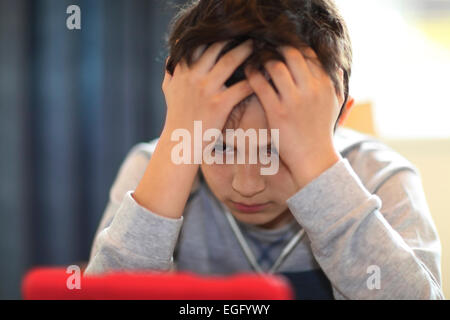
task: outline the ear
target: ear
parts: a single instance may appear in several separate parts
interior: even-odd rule
[[[338,125],[341,126],[343,125],[351,110],[354,105],[355,101],[353,97],[349,96],[348,97],[348,98],[343,110],[341,116],[339,120]]]

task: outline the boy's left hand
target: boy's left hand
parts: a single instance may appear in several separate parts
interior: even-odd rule
[[[286,64],[280,61],[270,61],[266,63],[265,67],[278,91],[276,92],[260,71],[245,70],[250,85],[257,96],[265,111],[270,128],[279,130],[279,143],[278,150],[281,158],[288,167],[300,189],[338,161],[340,157],[333,144],[334,127],[344,100],[342,92],[337,93],[333,82],[321,65],[314,51],[309,48],[301,52],[295,48],[288,46],[279,48],[286,61]]]

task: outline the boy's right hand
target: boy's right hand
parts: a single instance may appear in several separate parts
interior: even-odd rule
[[[162,87],[165,96],[167,107],[167,116],[164,131],[170,135],[173,130],[183,128],[193,132],[194,120],[202,120],[203,131],[214,127],[221,131],[233,107],[253,92],[246,78],[230,87],[225,87],[225,82],[253,51],[252,40],[248,40],[224,54],[216,63],[218,55],[226,44],[226,42],[218,42],[213,44],[204,51],[205,46],[197,48],[193,56],[193,63],[189,67],[184,59],[177,64],[172,76],[166,71]]]
[[[221,131],[233,107],[253,92],[246,79],[228,88],[224,84],[235,70],[252,52],[251,42],[246,42],[229,51],[216,64],[215,62],[225,43],[216,43],[212,45],[201,55],[202,48],[198,48],[193,57],[200,56],[189,66],[183,61],[177,65],[172,76],[166,72],[163,84],[163,89],[168,109],[164,128],[154,152],[151,157],[146,170],[133,195],[137,203],[155,213],[165,217],[179,219],[182,215],[199,167],[199,164],[176,164],[172,161],[171,154],[172,148],[178,143],[171,140],[172,132],[177,129],[186,129],[193,134],[194,121],[201,120],[203,129],[217,128]]]

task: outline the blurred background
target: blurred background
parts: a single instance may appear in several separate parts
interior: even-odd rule
[[[167,54],[165,39],[168,23],[176,11],[174,6],[186,1],[140,0],[71,0],[0,0],[0,299],[20,299],[20,282],[23,274],[33,266],[78,264],[87,261],[94,234],[106,204],[109,190],[120,164],[128,151],[134,144],[157,137],[163,125],[165,106],[161,88],[164,61]],[[443,249],[443,276],[445,297],[450,296],[450,188],[450,99],[449,91],[450,57],[450,0],[337,0],[351,32],[355,56],[351,92],[358,103],[346,125],[378,137],[412,161],[420,170],[430,208],[441,238]],[[81,30],[67,30],[67,7],[73,3],[81,8]]]

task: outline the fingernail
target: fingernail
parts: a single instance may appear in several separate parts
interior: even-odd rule
[[[249,46],[253,45],[253,39],[247,39],[244,43],[244,45]]]
[[[250,76],[252,72],[251,68],[248,66],[247,65],[244,69],[244,74],[245,72],[246,76]]]

